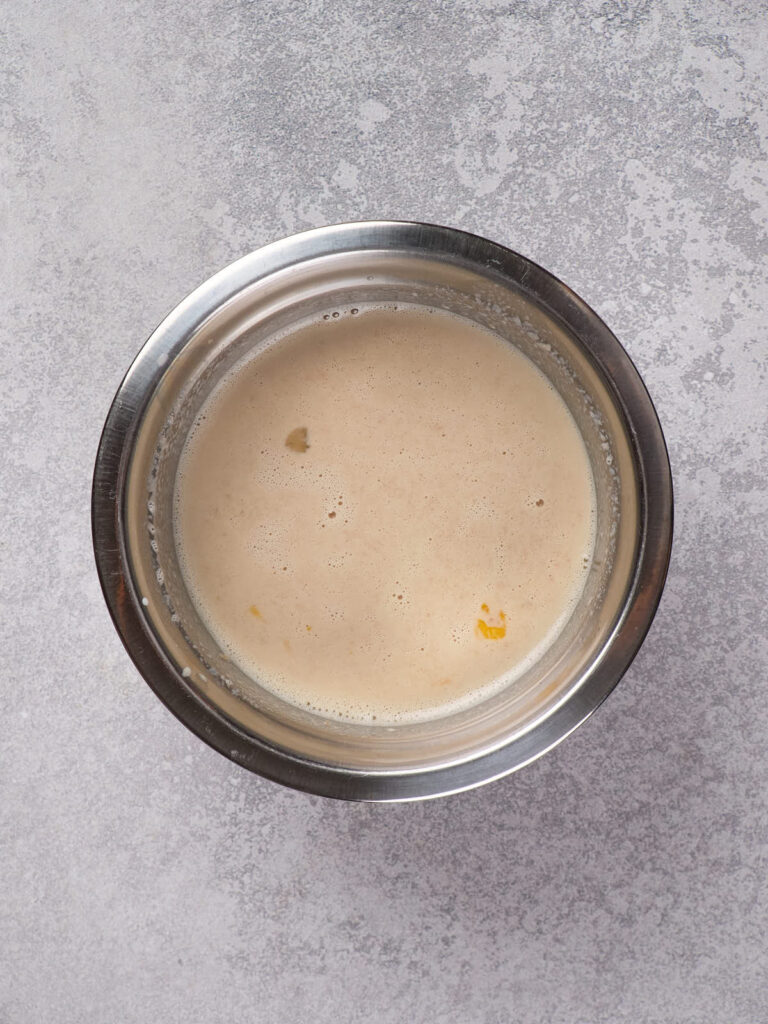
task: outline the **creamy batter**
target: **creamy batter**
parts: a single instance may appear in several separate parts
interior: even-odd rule
[[[403,307],[337,311],[284,337],[231,372],[204,406],[182,454],[176,488],[176,537],[183,573],[203,620],[228,656],[260,683],[291,702],[328,716],[378,723],[424,719],[469,705],[509,682],[537,658],[560,632],[580,595],[592,553],[594,529],[594,487],[587,453],[573,418],[556,390],[524,355],[493,334],[450,314]]]

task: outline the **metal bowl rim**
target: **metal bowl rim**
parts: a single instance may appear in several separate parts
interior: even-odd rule
[[[361,221],[314,229],[274,242],[235,261],[198,287],[166,316],[138,353],[116,393],[103,428],[94,469],[91,514],[95,558],[103,593],[121,640],[140,673],[167,707],[195,734],[228,758],[267,778],[309,793],[343,799],[388,802],[423,799],[467,790],[517,770],[558,744],[593,713],[623,677],[646,635],[660,601],[670,558],[673,526],[672,481],[666,445],[656,411],[638,371],[616,337],[591,308],[554,275],[522,255],[479,236],[433,224],[403,221]],[[507,277],[537,303],[561,320],[598,366],[611,365],[607,376],[630,429],[630,439],[640,490],[640,539],[633,578],[619,621],[597,660],[561,706],[523,735],[500,748],[469,761],[425,770],[362,772],[306,761],[245,732],[198,697],[167,658],[147,626],[131,578],[123,531],[123,506],[132,444],[149,401],[167,365],[203,321],[236,293],[277,271],[320,255],[373,249],[458,260]]]

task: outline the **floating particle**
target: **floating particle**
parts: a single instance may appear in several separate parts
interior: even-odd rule
[[[476,626],[477,633],[485,639],[496,640],[503,639],[506,634],[506,617],[504,611],[499,611],[498,617],[499,623],[498,625],[481,618],[478,618]],[[487,616],[489,616],[489,605],[483,604],[480,610]]]
[[[285,446],[294,451],[300,453],[306,452],[309,447],[308,438],[308,431],[306,427],[297,427],[289,433],[285,441]]]

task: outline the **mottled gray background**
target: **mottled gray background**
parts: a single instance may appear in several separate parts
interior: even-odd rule
[[[0,66],[2,113],[1,445],[0,1022],[109,1022],[461,1022],[545,1024],[760,1024],[768,1019],[768,701],[767,536],[768,6],[763,2],[418,2],[14,1],[3,10]],[[668,586],[649,639],[621,686],[594,718],[543,761],[485,789],[423,806],[340,805],[283,790],[235,767],[187,733],[136,675],[108,619],[92,563],[89,524],[90,473],[102,422],[122,373],[151,329],[182,296],[220,267],[258,245],[302,228],[348,219],[389,216],[446,222],[495,238],[544,264],[582,294],[615,329],[646,378],[668,437],[676,484],[677,534]]]

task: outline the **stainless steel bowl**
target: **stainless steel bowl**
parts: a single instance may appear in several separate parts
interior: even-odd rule
[[[331,797],[377,801],[412,800],[461,791],[503,776],[545,753],[587,718],[618,682],[640,646],[658,605],[668,565],[672,532],[672,492],[670,470],[661,428],[642,380],[619,342],[591,309],[560,281],[522,256],[482,238],[451,229],[419,223],[369,222],[320,228],[271,244],[224,269],[185,299],[150,336],[122,382],[108,416],[99,447],[93,483],[92,520],[96,560],[103,590],[118,632],[140,672],[174,715],[211,746],[248,769],[292,787]],[[430,721],[398,726],[352,725],[299,710],[267,691],[228,660],[202,622],[186,590],[179,567],[172,525],[173,491],[179,456],[195,414],[222,376],[255,346],[306,317],[366,303],[399,301],[448,310],[493,329],[529,356],[554,383],[574,416],[589,451],[597,492],[597,547],[582,599],[560,637],[533,667],[503,691],[475,707]]]

